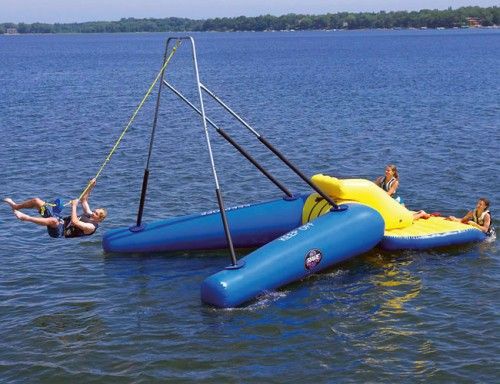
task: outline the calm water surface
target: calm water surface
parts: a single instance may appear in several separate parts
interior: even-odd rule
[[[204,278],[229,264],[227,251],[147,255],[103,254],[100,239],[104,230],[134,223],[146,157],[154,103],[154,96],[142,110],[98,182],[91,201],[109,208],[110,216],[95,237],[63,241],[49,238],[43,229],[16,221],[6,205],[0,206],[0,382],[5,383],[38,383],[267,382],[358,382],[493,383],[500,377],[500,261],[496,243],[474,244],[425,252],[392,252],[373,251],[234,310],[215,309],[201,304],[199,288]],[[308,175],[318,173],[375,179],[389,162],[399,165],[402,193],[409,207],[462,216],[483,195],[491,199],[493,216],[499,211],[500,33],[495,30],[459,31],[409,31],[195,34],[202,80]],[[29,197],[77,197],[103,161],[160,68],[166,34],[97,35],[0,36],[0,180],[0,195],[20,200]],[[145,221],[214,209],[216,202],[202,128],[196,115],[170,94],[165,92],[153,156]],[[230,147],[212,134],[216,164],[227,206],[277,198],[281,193]],[[308,187],[276,160],[247,132],[207,100],[206,111],[293,191],[306,191]],[[168,68],[168,78],[190,97],[194,97],[188,47],[183,45]]]

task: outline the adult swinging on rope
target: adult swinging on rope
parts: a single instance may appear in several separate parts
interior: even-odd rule
[[[39,198],[33,198],[17,204],[10,198],[3,199],[12,209],[15,215],[19,220],[28,222],[47,227],[48,235],[55,238],[62,237],[69,238],[87,236],[91,235],[95,233],[99,225],[107,216],[107,211],[103,208],[99,208],[91,210],[88,200],[90,193],[97,183],[95,178],[90,181],[88,186],[80,198],[71,201],[71,216],[61,217],[59,204],[48,203]],[[40,213],[41,217],[36,217],[20,212],[21,209],[36,209]],[[78,216],[77,208],[80,203],[84,213]]]

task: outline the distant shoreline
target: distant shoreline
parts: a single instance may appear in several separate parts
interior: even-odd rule
[[[435,10],[376,12],[368,12],[356,13],[342,12],[331,14],[314,15],[290,14],[279,16],[265,15],[254,17],[213,18],[204,20],[197,20],[185,18],[170,17],[161,19],[151,18],[144,19],[124,18],[118,21],[100,21],[76,23],[0,23],[0,34],[14,35],[19,34],[91,33],[148,32],[231,32],[254,31],[261,32],[286,31],[324,30],[421,29],[484,28],[497,28],[500,24],[500,7],[495,6],[486,8],[478,7],[462,7],[457,9]]]
[[[461,28],[457,27],[449,28],[401,28],[397,27],[393,28],[372,28],[346,29],[325,29],[319,30],[315,29],[305,30],[278,30],[250,31],[183,31],[186,33],[287,33],[310,32],[349,32],[360,31],[358,32],[367,31],[385,31],[389,32],[396,31],[433,31],[444,30],[442,31],[459,30],[493,30],[500,29],[500,25],[495,25],[486,27],[482,26],[476,27],[467,27]],[[0,36],[19,36],[54,35],[77,35],[100,34],[132,34],[165,33],[180,33],[177,31],[159,31],[155,32],[141,31],[133,32],[95,32],[91,33],[73,32],[45,33],[32,32],[32,33],[9,33],[0,34]]]

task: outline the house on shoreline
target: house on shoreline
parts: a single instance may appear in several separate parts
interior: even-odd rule
[[[479,18],[475,17],[467,17],[467,24],[469,28],[475,28],[482,27],[481,21]]]

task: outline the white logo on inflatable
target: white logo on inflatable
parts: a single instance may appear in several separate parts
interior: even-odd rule
[[[286,241],[296,236],[299,232],[300,231],[305,231],[309,229],[315,225],[312,223],[307,223],[302,226],[283,235],[279,238],[277,239],[280,241]]]

